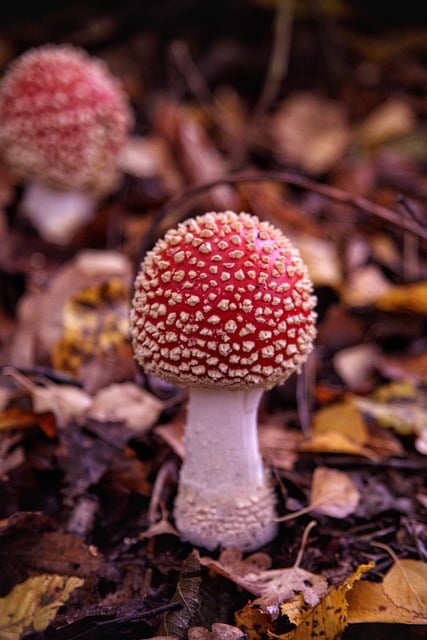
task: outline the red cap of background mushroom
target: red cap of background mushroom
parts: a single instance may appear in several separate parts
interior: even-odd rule
[[[135,356],[144,369],[170,382],[190,387],[185,434],[185,458],[181,470],[174,512],[177,527],[183,539],[207,548],[236,546],[246,550],[256,549],[273,538],[276,533],[274,496],[264,472],[257,439],[257,409],[262,390],[284,381],[295,371],[299,371],[311,350],[315,332],[314,298],[310,278],[298,252],[280,230],[254,216],[228,211],[220,213],[210,213],[188,220],[166,234],[146,256],[136,280],[130,319]]]
[[[95,209],[96,199],[114,190],[119,178],[118,159],[132,123],[132,116],[127,99],[119,84],[101,60],[91,58],[85,51],[69,45],[45,45],[26,52],[13,62],[0,84],[0,151],[4,163],[14,177],[26,184],[21,209],[45,239],[64,244],[78,227],[89,220]]]
[[[0,89],[0,137],[1,151],[5,163],[18,178],[38,181],[60,189],[78,189],[102,194],[111,190],[115,185],[117,174],[117,155],[124,143],[132,120],[127,101],[118,83],[101,61],[90,57],[85,51],[69,45],[46,45],[28,51],[15,60],[3,79]]]

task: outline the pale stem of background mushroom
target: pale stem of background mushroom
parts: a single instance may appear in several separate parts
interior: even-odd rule
[[[87,223],[94,217],[96,202],[91,194],[76,190],[62,191],[52,189],[35,181],[25,186],[20,206],[20,210],[39,232],[42,238],[47,241],[59,244],[67,244],[70,238],[82,225]]]
[[[191,389],[185,431],[185,459],[181,470],[179,492],[175,507],[175,519],[182,536],[190,542],[212,549],[218,546],[237,546],[242,549],[249,550],[258,548],[273,538],[277,529],[273,521],[275,514],[275,502],[272,490],[268,484],[259,449],[257,430],[257,415],[259,403],[263,390],[229,390],[217,388],[210,389],[197,387]]]

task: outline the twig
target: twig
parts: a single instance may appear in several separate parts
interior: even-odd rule
[[[317,525],[317,522],[313,520],[314,521],[310,521],[304,530],[299,551],[296,559],[294,563],[293,568],[298,568],[302,560],[303,555],[307,544],[309,534],[313,527]]]
[[[419,240],[405,229],[403,236],[403,258],[402,263],[403,271],[402,275],[406,281],[418,279],[420,271],[419,258]],[[401,205],[406,216],[415,221],[421,225],[424,221],[420,215],[418,209],[404,195],[400,194],[396,197],[396,202]]]
[[[272,172],[259,172],[230,174],[209,182],[200,184],[187,188],[183,192],[172,197],[157,213],[141,247],[142,257],[154,241],[156,229],[166,215],[172,210],[189,203],[193,198],[222,184],[236,184],[246,182],[277,182],[291,185],[320,194],[329,199],[352,206],[362,211],[402,229],[406,230],[427,241],[427,227],[422,226],[412,219],[403,218],[395,212],[380,205],[374,203],[360,196],[353,195],[338,188],[316,182],[301,175],[286,171],[276,171]]]
[[[260,97],[254,109],[251,117],[252,125],[261,119],[278,96],[282,82],[288,71],[289,57],[294,10],[294,0],[277,0],[277,6],[275,18],[275,23],[273,43],[269,64],[263,88],[261,92]]]
[[[175,40],[169,47],[170,54],[175,64],[184,78],[190,90],[201,105],[216,124],[219,124],[216,111],[213,105],[213,100],[211,91],[204,77],[190,55],[187,44],[182,40]]]

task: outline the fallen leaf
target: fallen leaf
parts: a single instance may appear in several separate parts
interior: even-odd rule
[[[12,367],[5,367],[4,373],[11,376],[20,386],[28,391],[31,397],[33,409],[36,414],[52,412],[59,427],[63,428],[74,419],[81,418],[91,404],[92,400],[90,396],[84,391],[76,386],[64,384],[56,384],[49,380],[42,377],[35,382]]]
[[[427,564],[418,560],[410,559],[403,559],[394,563],[385,576],[383,582],[383,588],[386,595],[392,600],[395,605],[404,607],[417,615],[423,615],[427,616]]]
[[[292,240],[298,248],[303,259],[307,267],[311,279],[315,287],[328,286],[337,290],[341,286],[343,277],[342,268],[336,244],[331,241],[305,234],[300,234],[296,235],[292,235]]]
[[[390,98],[378,106],[367,116],[358,129],[355,134],[355,142],[364,147],[372,147],[380,145],[401,136],[406,135],[414,131],[416,124],[416,119],[415,112],[407,102],[397,98]]]
[[[160,136],[140,136],[130,135],[120,156],[120,163],[122,170],[130,174],[139,178],[149,178],[160,177],[169,193],[173,193],[182,189],[183,183],[182,179],[175,165],[174,160],[166,143]]]
[[[193,627],[188,630],[188,640],[245,640],[245,636],[239,628],[223,623],[212,623],[212,631],[210,631],[206,628],[201,626]]]
[[[129,296],[133,275],[131,261],[123,254],[117,251],[104,251],[87,249],[81,251],[61,268],[57,270],[43,291],[25,294],[18,304],[18,325],[10,345],[9,363],[19,368],[33,368],[40,361],[50,362],[57,370],[75,373],[83,363],[93,355],[117,348],[127,340]]]
[[[311,436],[300,444],[300,451],[324,452],[345,453],[345,454],[366,456],[373,459],[378,456],[368,449],[369,431],[360,411],[348,401],[342,400],[321,408],[313,416]]]
[[[281,522],[296,518],[302,515],[313,511],[337,518],[344,518],[355,512],[360,500],[360,493],[354,483],[348,475],[340,471],[323,467],[317,467],[313,473],[310,503],[305,507],[277,518],[277,521]]]
[[[427,624],[427,565],[420,561],[409,559],[404,559],[394,563],[385,576],[382,583],[376,583],[364,581],[356,585],[354,589],[348,594],[349,610],[348,617],[350,623],[385,623],[408,624]]]
[[[92,403],[88,412],[88,416],[100,422],[109,420],[116,421],[123,421],[130,428],[140,433],[142,433],[151,427],[157,420],[163,408],[163,403],[150,393],[133,383],[130,382],[126,383],[115,383],[98,391],[94,397]]]
[[[400,311],[417,313],[423,315],[427,315],[427,281],[418,282],[399,286],[394,286],[377,298],[376,302],[376,306],[383,311],[391,311],[395,312]]]
[[[296,629],[288,633],[280,635],[271,634],[271,637],[277,640],[310,640],[321,636],[325,640],[335,640],[337,636],[343,632],[348,622],[348,594],[353,588],[355,583],[367,572],[372,568],[373,564],[359,565],[356,571],[341,584],[331,589],[324,594],[320,602],[315,607],[310,607],[304,600],[300,593],[295,594],[293,598],[280,606],[281,614],[287,616],[292,623],[296,625]]]
[[[349,274],[341,291],[341,299],[348,307],[360,307],[369,306],[375,303],[380,299],[382,295],[386,295],[392,286],[390,282],[384,276],[380,268],[374,265],[370,265],[360,267]]]
[[[320,598],[327,589],[327,580],[323,576],[314,574],[298,567],[293,567],[282,569],[264,569],[268,556],[259,553],[250,555],[244,561],[240,550],[232,548],[222,552],[218,561],[205,557],[200,558],[201,564],[233,581],[237,585],[258,596],[252,603],[263,613],[267,613],[273,621],[279,614],[279,607],[280,603],[293,597],[295,591],[301,593],[306,603],[313,606],[319,602]]]
[[[316,435],[314,434],[300,445],[300,450],[302,451],[322,453],[339,453],[351,455],[364,456],[370,459],[374,460],[378,459],[378,455],[366,448],[354,442],[344,434],[332,431],[330,432]]]
[[[345,436],[350,442],[360,445],[366,445],[369,439],[369,430],[361,412],[350,402],[346,400],[342,400],[321,408],[314,414],[312,427],[314,435],[328,434],[335,432]]]
[[[336,518],[344,518],[356,511],[360,498],[360,493],[355,484],[349,476],[343,472],[333,469],[322,467],[317,467],[313,473],[310,504],[311,510]]]
[[[188,629],[196,622],[201,604],[201,587],[202,581],[199,560],[196,553],[192,552],[182,563],[179,578],[175,592],[170,601],[171,604],[177,603],[181,606],[176,610],[169,611],[164,615],[160,630],[161,633],[176,635],[180,638],[186,637]]]
[[[268,638],[274,629],[274,623],[268,614],[263,613],[257,608],[252,606],[252,602],[248,602],[243,608],[236,612],[234,616],[236,624],[246,635],[247,640],[260,640],[260,638]]]
[[[310,174],[319,174],[330,170],[344,154],[350,142],[350,132],[345,112],[339,102],[326,99],[317,96],[312,93],[300,91],[295,93],[281,103],[271,118],[268,131],[277,155],[281,159],[295,164]],[[309,148],[311,153],[306,153]]]
[[[416,438],[415,446],[420,453],[427,453],[426,443],[427,439],[427,394],[423,387],[418,387],[407,381],[396,381],[379,387],[370,397],[353,396],[352,401],[357,407],[372,418],[381,426],[392,429],[401,435],[415,434]]]
[[[336,371],[346,385],[346,389],[352,391],[365,392],[371,390],[374,379],[374,370],[376,359],[378,355],[378,348],[373,344],[359,344],[338,351],[333,358],[333,364]]]
[[[383,584],[364,581],[355,585],[347,597],[349,605],[348,616],[348,624],[365,623],[383,623],[406,624],[427,624],[427,616],[418,617],[403,607],[396,606],[392,601],[384,592]]]
[[[29,578],[24,582],[18,585],[5,597],[0,599],[0,635],[3,640],[18,640],[31,631],[40,632],[47,628],[56,615],[59,608],[66,602],[73,590],[82,585],[84,581],[80,578],[57,575],[49,575],[43,574],[38,576]]]

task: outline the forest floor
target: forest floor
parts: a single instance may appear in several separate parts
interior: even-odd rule
[[[128,94],[136,123],[120,162],[123,179],[114,194],[99,203],[94,219],[58,245],[45,240],[19,210],[24,185],[15,183],[4,167],[0,178],[0,640],[136,640],[144,638],[328,640],[422,640],[427,628],[427,12],[415,2],[406,3],[394,14],[381,3],[329,2],[274,3],[267,0],[124,2],[40,3],[24,12],[19,0],[12,7],[0,8],[0,69],[5,72],[10,62],[26,49],[50,42],[69,42],[104,60]],[[187,391],[145,374],[135,363],[129,338],[128,316],[133,280],[145,252],[169,228],[193,214],[226,209],[251,212],[281,228],[299,248],[314,283],[318,314],[316,347],[302,374],[265,393],[259,411],[259,445],[273,484],[280,521],[277,537],[255,554],[242,554],[238,549],[210,552],[181,541],[174,525],[173,508],[182,456]],[[98,256],[103,256],[104,276],[95,275]]]

